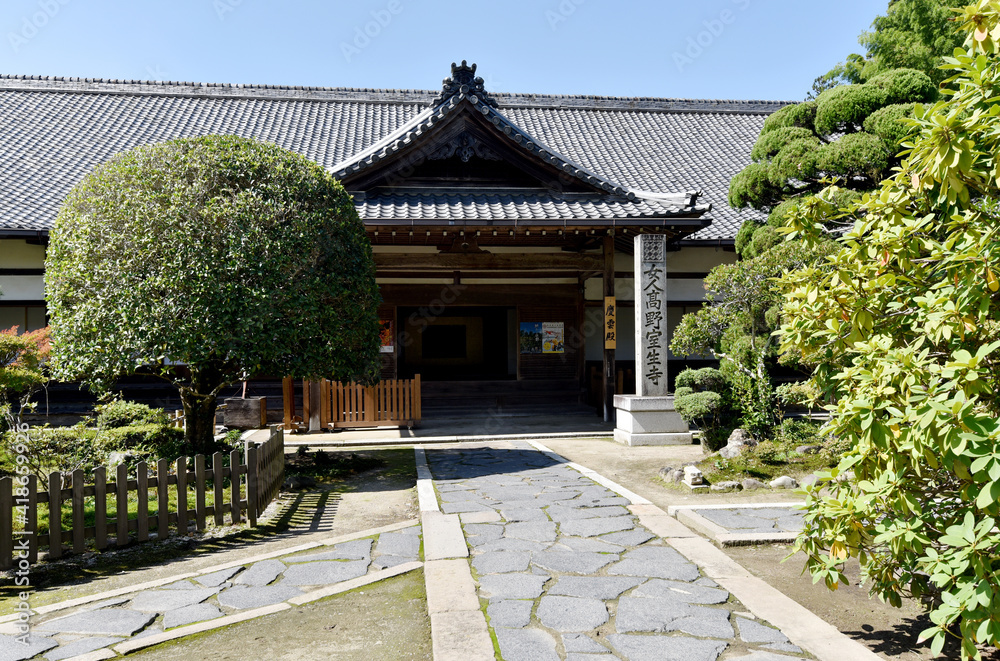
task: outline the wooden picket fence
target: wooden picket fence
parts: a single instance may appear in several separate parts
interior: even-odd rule
[[[303,405],[302,425],[307,426],[312,412],[310,403],[312,388],[320,388],[320,429],[337,429],[385,426],[412,427],[421,421],[421,377],[417,374],[412,380],[384,380],[373,386],[365,386],[355,383],[342,383],[325,380],[314,382],[303,381]],[[287,377],[284,381],[284,422],[286,430],[296,428],[294,404],[294,383]]]
[[[70,543],[74,554],[85,552],[91,539],[97,551],[111,547],[110,535],[118,547],[128,544],[133,531],[137,542],[149,541],[151,531],[155,531],[157,540],[166,538],[171,528],[186,535],[192,522],[200,532],[210,517],[219,525],[234,525],[240,524],[244,517],[251,526],[256,526],[258,517],[278,494],[284,479],[284,432],[280,426],[273,426],[268,441],[258,447],[248,441],[244,450],[234,449],[229,455],[229,466],[225,465],[223,453],[214,453],[209,464],[205,455],[158,460],[153,476],[145,462],[140,462],[131,477],[125,464],[117,466],[114,482],[107,482],[108,469],[102,465],[94,470],[92,483],[88,484],[83,470],[73,471],[69,488],[63,488],[63,473],[55,472],[49,474],[47,488],[39,491],[36,476],[30,475],[23,485],[20,477],[0,479],[0,569],[11,569],[15,560],[35,563],[41,548],[48,547],[47,559],[59,559],[64,552],[63,544]],[[38,505],[48,505],[49,533],[38,534]],[[63,530],[62,513],[64,501],[72,504],[72,526]],[[85,526],[86,501],[93,498],[94,526]],[[137,499],[137,517],[129,518],[129,493]],[[109,521],[107,507],[109,495],[115,499],[116,515]],[[155,489],[156,515],[149,515],[150,489]],[[15,513],[24,528],[15,531],[13,525]],[[213,492],[213,506],[206,505],[206,493]],[[170,505],[171,486],[176,493],[176,504]],[[188,505],[192,488],[195,502],[194,510]],[[224,482],[229,478],[228,495]]]

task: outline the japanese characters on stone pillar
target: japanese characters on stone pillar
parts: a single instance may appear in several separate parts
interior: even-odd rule
[[[667,395],[667,344],[666,237],[662,235],[643,235],[635,237],[635,261],[636,295],[635,305],[636,323],[636,395],[659,397]]]
[[[636,395],[615,395],[614,403],[617,410],[614,437],[620,442],[635,446],[683,444],[692,444],[692,435],[687,425],[675,410],[673,397],[667,395],[667,306],[668,302],[666,252],[666,235],[643,234],[635,238],[634,248],[635,260]]]

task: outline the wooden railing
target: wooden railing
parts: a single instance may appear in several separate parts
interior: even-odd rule
[[[273,426],[268,440],[259,447],[248,441],[244,450],[235,449],[228,454],[228,467],[223,453],[212,454],[210,466],[204,455],[159,460],[152,476],[146,462],[139,462],[131,479],[126,464],[117,465],[114,482],[107,482],[108,469],[102,465],[94,470],[92,483],[87,484],[84,470],[73,471],[68,489],[63,487],[63,473],[49,473],[47,487],[39,491],[35,475],[0,478],[0,569],[10,569],[15,561],[35,563],[40,548],[48,546],[47,559],[61,558],[64,543],[70,542],[74,554],[86,551],[90,539],[97,550],[108,549],[112,535],[116,547],[128,544],[133,531],[137,542],[148,541],[153,530],[158,540],[166,538],[171,527],[186,535],[192,521],[198,531],[204,530],[209,517],[218,525],[225,525],[227,513],[230,525],[239,525],[244,518],[254,527],[259,516],[278,494],[284,478],[284,433],[280,426]],[[38,534],[38,505],[48,505],[48,533]],[[73,523],[65,530],[62,519],[64,501],[70,503]],[[115,499],[115,515],[109,520],[107,507],[109,496]],[[93,509],[93,526],[85,525],[88,503]],[[129,516],[130,493],[137,504],[135,518]],[[156,514],[149,515],[150,500],[156,503]],[[212,505],[205,504],[208,492],[213,494]],[[175,494],[175,502],[171,504],[171,486]],[[14,518],[22,525],[14,530]],[[155,490],[155,497],[150,499],[150,490]],[[194,508],[189,507],[193,496]]]
[[[373,386],[365,386],[355,383],[342,383],[325,380],[314,382],[303,382],[303,413],[301,418],[295,415],[294,400],[294,383],[291,378],[284,379],[284,424],[286,429],[293,429],[307,425],[313,411],[311,405],[313,388],[319,388],[319,425],[321,429],[337,429],[385,426],[412,427],[421,421],[421,383],[420,374],[409,380],[384,380]]]

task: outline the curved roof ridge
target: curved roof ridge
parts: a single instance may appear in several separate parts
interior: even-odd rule
[[[236,95],[261,95],[268,98],[297,98],[296,93],[304,93],[312,100],[339,100],[377,103],[392,102],[420,103],[430,105],[441,95],[440,91],[398,88],[307,86],[243,83],[224,83],[181,81],[166,81],[10,74],[0,74],[0,88],[14,88],[32,91],[60,91],[90,93],[149,94],[177,95],[194,94],[201,96],[216,94],[224,97]],[[548,94],[491,92],[500,106],[650,110],[706,112],[742,112],[755,113],[771,112],[796,101],[735,99],[699,99],[660,97],[639,97],[575,94]]]
[[[382,161],[413,145],[416,139],[429,133],[435,125],[464,104],[470,105],[473,112],[480,112],[496,129],[496,134],[513,146],[547,162],[558,169],[590,186],[634,202],[640,197],[660,201],[668,200],[693,206],[699,193],[672,194],[635,191],[593,171],[560,153],[523,129],[490,104],[490,98],[462,87],[451,93],[435,106],[426,110],[367,149],[332,167],[331,171],[337,179],[344,179]]]

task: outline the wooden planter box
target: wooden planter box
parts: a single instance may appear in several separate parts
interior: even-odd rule
[[[265,397],[255,397],[253,398],[230,398],[225,400],[225,408],[223,412],[223,424],[230,429],[258,429],[267,427],[267,410]]]

